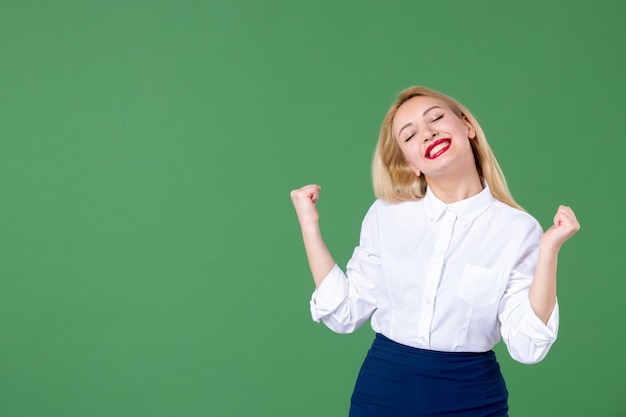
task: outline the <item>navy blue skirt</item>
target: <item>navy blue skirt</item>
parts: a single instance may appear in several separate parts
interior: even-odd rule
[[[378,333],[361,368],[351,400],[350,417],[431,417],[435,416],[484,417],[508,417],[508,392],[493,350],[483,353],[454,353],[424,350],[397,343]]]

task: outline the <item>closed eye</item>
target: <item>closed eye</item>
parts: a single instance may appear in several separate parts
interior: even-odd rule
[[[433,119],[431,122],[435,122],[442,119],[444,116],[442,113],[441,115]]]
[[[415,133],[412,134],[405,139],[404,142],[409,142],[415,135]]]

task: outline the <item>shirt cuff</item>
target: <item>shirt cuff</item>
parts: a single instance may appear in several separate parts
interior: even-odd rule
[[[333,268],[323,280],[319,287],[313,292],[310,302],[310,307],[312,318],[316,323],[322,319],[335,311],[345,299],[348,292],[348,283],[342,270],[335,264]]]
[[[526,298],[523,306],[527,313],[527,319],[522,321],[520,328],[520,332],[532,339],[538,344],[551,344],[556,340],[558,331],[559,321],[559,312],[558,299],[546,325],[535,313],[530,304],[530,300]]]

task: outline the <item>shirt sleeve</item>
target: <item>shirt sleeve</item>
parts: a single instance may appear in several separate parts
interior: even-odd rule
[[[520,255],[512,272],[499,308],[499,316],[501,323],[501,334],[510,354],[516,361],[527,364],[536,363],[544,359],[557,337],[559,322],[559,314],[558,301],[546,325],[538,318],[531,306],[528,295],[536,266],[539,244],[542,233],[541,227],[536,224],[523,235],[520,247]]]
[[[338,333],[351,333],[363,324],[372,314],[377,307],[376,291],[381,271],[380,258],[378,248],[378,225],[375,205],[374,203],[364,218],[361,229],[360,242],[347,265],[345,274],[336,264],[313,294],[310,303],[311,312],[313,320],[317,322],[321,321],[332,330]]]

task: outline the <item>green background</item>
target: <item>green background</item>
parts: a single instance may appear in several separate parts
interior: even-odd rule
[[[310,0],[46,1],[0,0],[0,416],[345,416],[356,375],[373,336],[368,325],[351,335],[337,335],[310,320],[308,301],[313,288],[288,191],[313,181],[324,186],[320,206],[324,235],[339,264],[344,266],[358,240],[360,221],[373,200],[368,170],[381,119],[400,89],[420,83],[445,92],[462,101],[479,119],[504,170],[515,198],[547,228],[559,203],[573,206],[583,227],[563,249],[560,261],[559,292],[562,318],[559,339],[544,362],[530,367],[512,362],[501,345],[496,347],[510,392],[511,416],[625,416],[624,299],[624,145],[626,5],[623,1],[341,1]]]

